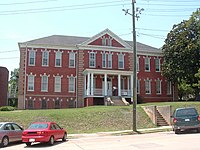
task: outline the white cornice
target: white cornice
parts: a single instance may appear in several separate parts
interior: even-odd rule
[[[132,75],[133,73],[133,71],[118,70],[110,70],[96,69],[86,69],[83,71],[83,75],[84,73],[86,76],[87,73],[102,74],[116,75],[120,74],[121,75]]]

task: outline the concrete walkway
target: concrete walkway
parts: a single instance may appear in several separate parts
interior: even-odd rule
[[[77,134],[68,134],[68,138],[81,138],[94,137],[103,136],[116,135],[131,134],[139,134],[156,132],[160,132],[168,130],[168,131],[172,130],[172,126],[160,126],[162,127],[150,128],[142,129],[138,129],[136,133],[132,133],[134,132],[131,130],[116,131],[106,132],[89,133]]]

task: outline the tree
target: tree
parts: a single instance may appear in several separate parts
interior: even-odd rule
[[[200,88],[196,86],[192,86],[197,83],[198,83],[198,79],[195,75],[200,67],[200,9],[197,9],[197,11],[193,13],[189,20],[185,20],[178,24],[173,26],[172,30],[168,33],[165,43],[162,48],[164,55],[163,69],[162,73],[166,78],[174,83],[178,83],[179,87],[180,86],[182,82],[186,82],[186,84],[190,84],[190,86],[194,89],[196,97],[199,94]]]

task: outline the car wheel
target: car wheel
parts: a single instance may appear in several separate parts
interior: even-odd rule
[[[62,139],[63,142],[66,141],[67,137],[67,134],[65,132],[64,135]]]
[[[53,145],[54,143],[54,138],[55,137],[51,136],[48,143],[49,145]]]
[[[28,147],[31,146],[31,142],[26,142],[26,144]]]
[[[175,132],[175,134],[180,134],[180,130],[178,129],[176,129]]]
[[[6,135],[5,137],[3,137],[1,144],[4,148],[5,147],[9,144],[9,139]]]

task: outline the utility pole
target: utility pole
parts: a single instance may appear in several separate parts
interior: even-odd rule
[[[133,36],[133,132],[136,132],[137,130],[136,123],[137,125],[136,119],[137,121],[136,116],[137,118],[136,114],[136,110],[137,96],[137,84],[136,86],[137,78],[137,56],[136,43],[136,39],[135,24],[135,5],[136,1],[134,0],[132,0],[132,20]]]

